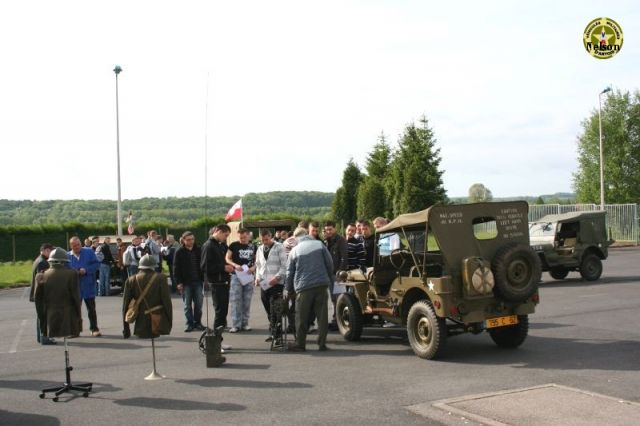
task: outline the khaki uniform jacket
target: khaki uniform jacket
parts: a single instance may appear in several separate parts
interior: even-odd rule
[[[62,265],[55,265],[46,271],[37,275],[35,290],[35,304],[43,335],[50,337],[61,337],[78,336],[82,330],[80,288],[77,270],[67,268]]]
[[[143,270],[126,280],[123,299],[123,321],[130,302],[133,298],[137,300],[144,289],[154,275],[158,275],[145,297],[146,301],[141,299],[138,309],[138,314],[135,323],[134,334],[140,338],[146,338],[159,337],[156,335],[152,335],[150,314],[145,314],[145,310],[159,306],[163,307],[153,312],[160,314],[161,318],[159,332],[160,335],[169,335],[172,327],[172,304],[167,279],[165,275],[148,270]]]

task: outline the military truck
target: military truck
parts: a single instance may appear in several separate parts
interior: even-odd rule
[[[529,225],[530,243],[540,258],[543,271],[548,271],[553,278],[559,280],[565,279],[570,271],[578,271],[585,281],[594,281],[599,279],[603,270],[602,261],[608,257],[608,248],[613,241],[608,239],[606,229],[606,211],[587,211],[585,212],[574,212],[545,216]]]
[[[336,303],[336,317],[340,333],[347,341],[359,340],[365,327],[375,326],[384,320],[406,328],[409,342],[416,355],[425,359],[433,359],[440,355],[447,339],[452,336],[468,332],[479,334],[486,330],[497,345],[506,348],[519,347],[528,335],[528,315],[533,313],[539,301],[538,284],[541,274],[540,259],[529,246],[528,221],[528,204],[524,202],[496,202],[459,205],[437,205],[419,212],[401,215],[385,226],[376,231],[376,252],[374,256],[374,266],[365,272],[358,270],[338,272],[339,279],[345,282],[347,291],[339,296]]]

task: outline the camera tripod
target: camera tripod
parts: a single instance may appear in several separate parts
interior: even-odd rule
[[[54,387],[41,390],[39,397],[44,400],[46,393],[54,393],[53,401],[58,402],[60,395],[64,393],[70,393],[73,391],[82,392],[82,396],[87,398],[92,389],[92,383],[72,384],[70,374],[73,369],[73,367],[69,365],[69,355],[67,342],[67,338],[64,336],[65,356],[65,365],[66,379],[65,383],[61,386]]]

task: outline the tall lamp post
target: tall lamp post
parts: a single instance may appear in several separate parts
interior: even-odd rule
[[[598,95],[599,101],[599,143],[600,165],[600,204],[601,210],[605,210],[604,180],[604,169],[603,146],[602,123],[601,115],[601,111],[602,107],[601,102],[602,95],[610,91],[611,91],[611,87],[607,87]]]
[[[117,203],[117,236],[123,236],[122,227],[122,219],[121,196],[121,189],[120,166],[120,152],[119,129],[119,109],[118,86],[118,74],[122,72],[122,68],[117,64],[113,70],[115,74],[116,92],[116,125],[117,147],[117,190],[118,194]]]

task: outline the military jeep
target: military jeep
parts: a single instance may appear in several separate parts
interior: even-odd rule
[[[543,271],[548,271],[553,278],[559,280],[565,279],[570,271],[578,271],[585,281],[594,281],[600,278],[603,270],[602,261],[608,257],[608,248],[613,241],[608,239],[605,225],[606,211],[589,211],[587,212],[573,212],[555,215],[547,215],[529,225],[530,244],[540,257]]]
[[[530,247],[527,229],[528,207],[527,202],[497,202],[461,205],[435,206],[419,212],[401,215],[376,232],[376,252],[374,256],[374,266],[364,273],[359,270],[343,271],[338,274],[340,280],[345,282],[348,291],[339,296],[336,303],[336,317],[340,333],[347,340],[359,340],[365,327],[375,326],[382,320],[406,327],[409,342],[416,355],[425,359],[433,359],[439,355],[448,337],[467,332],[477,334],[487,331],[498,347],[515,348],[523,343],[528,333],[528,314],[533,313],[538,302],[538,284],[541,273],[540,259]]]

